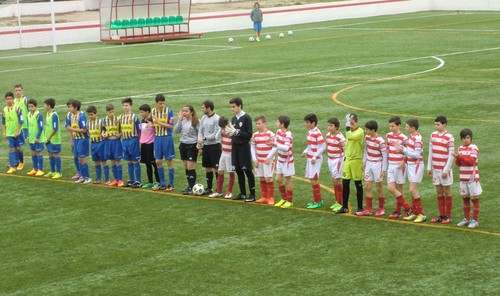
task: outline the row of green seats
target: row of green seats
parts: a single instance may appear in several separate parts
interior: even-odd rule
[[[106,23],[106,27],[113,29],[126,29],[147,27],[154,26],[176,25],[181,24],[185,24],[184,20],[182,15],[175,16],[166,16],[158,17],[150,18],[152,17],[145,18],[141,18],[121,19],[123,20],[117,19],[112,22],[108,21]]]

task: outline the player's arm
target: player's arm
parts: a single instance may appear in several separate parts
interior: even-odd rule
[[[57,114],[55,113],[54,113],[51,115],[52,119],[52,129],[51,133],[47,136],[46,141],[49,142],[50,142],[51,138],[56,134],[59,129],[59,119]]]
[[[354,131],[351,130],[350,132],[346,133],[346,136],[347,140],[355,141],[359,141],[363,140],[364,134],[363,130],[360,128],[359,128]]]
[[[292,139],[288,137],[285,136],[284,139],[283,144],[281,144],[274,142],[274,144],[277,150],[279,150],[285,152],[289,151],[289,150],[292,145]]]
[[[448,149],[449,153],[447,161],[445,166],[443,170],[443,173],[448,173],[452,168],[454,158],[453,155],[455,151],[454,142],[453,138],[449,141],[448,145]]]
[[[141,123],[138,117],[136,117],[135,120],[134,124],[135,128],[135,129],[137,132],[138,137],[140,137],[141,133],[140,125]]]
[[[251,151],[251,156],[253,161],[256,167],[257,165],[258,167],[258,161],[257,157],[256,148],[255,138],[253,137],[252,136],[250,145]]]
[[[2,115],[2,123],[3,129],[2,127],[3,131],[3,138],[6,138],[6,122],[5,117],[4,113],[5,115],[5,111]]]
[[[422,147],[423,149],[421,142],[415,142],[415,148],[414,150],[410,150],[408,147],[404,146],[403,147],[403,152],[407,158],[417,159],[418,160],[422,154]]]
[[[38,143],[44,128],[43,116],[39,113],[37,116],[37,119],[38,131],[35,137],[35,142]]]
[[[327,147],[326,143],[323,137],[321,135],[319,138],[318,136],[318,141],[317,150],[315,154],[313,155],[313,159],[316,159],[320,157],[326,149]]]
[[[383,140],[380,145],[380,149],[382,157],[382,173],[386,171],[387,169],[387,163],[388,157],[387,146]]]
[[[18,107],[17,113],[18,115],[18,123],[17,128],[15,134],[16,138],[19,135],[22,128],[22,125],[24,122],[23,116],[21,108]]]

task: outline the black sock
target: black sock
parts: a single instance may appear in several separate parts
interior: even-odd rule
[[[187,170],[188,177],[187,175],[189,187],[191,190],[196,183],[196,172],[193,168],[193,170]]]
[[[208,172],[206,172],[206,179],[207,185],[207,189],[212,189],[213,185],[214,172],[212,171]]]
[[[245,173],[247,177],[249,185],[250,192],[250,196],[251,195],[255,197],[255,179],[254,174],[252,170],[247,170],[249,171],[245,171]]]
[[[344,208],[348,208],[348,204],[350,192],[350,179],[344,179],[342,180],[343,190],[342,195],[343,199],[343,203],[342,204]]]
[[[237,173],[238,180],[240,191],[241,194],[246,195],[245,176],[244,172],[240,170],[239,170],[235,173]]]
[[[357,198],[358,209],[362,209],[363,207],[363,189],[362,182],[360,181],[355,181],[356,190],[356,194]]]

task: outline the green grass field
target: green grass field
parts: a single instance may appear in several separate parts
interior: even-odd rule
[[[24,176],[28,169],[10,176],[1,172],[0,267],[0,295],[401,295],[499,295],[499,251],[500,219],[497,215],[499,186],[498,154],[500,115],[500,13],[427,12],[264,29],[264,34],[272,34],[273,40],[249,43],[250,30],[204,34],[204,38],[122,46],[101,43],[59,46],[59,54],[45,54],[25,50],[0,52],[0,85],[3,92],[11,91],[15,83],[22,83],[27,96],[40,100],[55,97],[60,115],[66,113],[65,102],[72,97],[84,102],[82,109],[93,103],[103,116],[105,104],[113,103],[118,111],[122,97],[133,96],[135,110],[143,103],[153,104],[155,93],[166,93],[168,105],[178,111],[184,104],[193,104],[197,110],[204,99],[214,100],[219,115],[231,116],[228,100],[234,96],[242,96],[245,110],[253,117],[264,113],[274,131],[274,119],[282,113],[292,117],[291,129],[295,136],[294,151],[296,155],[295,209],[286,210],[225,200],[183,196],[178,193],[186,184],[181,161],[176,161],[176,192],[171,194],[70,183],[69,177],[75,173],[68,145],[64,145],[63,180],[55,181]],[[419,118],[426,152],[434,117],[442,114],[449,118],[448,129],[454,136],[459,147],[459,130],[469,126],[480,149],[480,172],[482,185],[480,227],[473,231],[453,226],[462,219],[462,205],[455,166],[453,222],[450,226],[408,223],[381,218],[361,218],[350,215],[336,216],[327,210],[335,197],[326,189],[332,185],[324,163],[321,179],[326,206],[321,210],[306,210],[304,205],[312,200],[310,184],[302,179],[305,161],[299,156],[305,145],[304,115],[311,112],[318,114],[322,131],[326,134],[326,120],[331,117],[343,118],[347,113],[356,112],[362,124],[371,119],[379,121],[379,133],[386,135],[388,117],[397,113],[405,120],[411,117]],[[420,189],[426,214],[430,217],[437,215],[435,191],[429,177],[425,177]],[[1,162],[5,168],[7,150],[3,138],[0,147]],[[394,201],[387,192],[386,212],[393,212]],[[197,169],[199,181],[204,184],[204,174],[200,164]],[[286,38],[278,39],[279,32],[285,32]],[[234,43],[227,43],[228,36],[236,39]],[[287,30],[293,30],[293,36],[286,35]]]

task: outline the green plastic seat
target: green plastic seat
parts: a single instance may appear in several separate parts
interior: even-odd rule
[[[174,16],[169,16],[169,24],[174,25],[172,24],[176,24],[176,17]]]
[[[120,29],[122,28],[122,24],[121,20],[114,20],[111,25],[111,29]]]
[[[138,20],[134,18],[131,18],[130,21],[130,27],[133,28],[137,28],[138,26]]]
[[[161,25],[168,25],[169,23],[169,18],[166,16],[162,16],[161,19]]]
[[[184,22],[183,16],[181,15],[177,15],[176,18],[176,23],[181,24]]]
[[[112,22],[110,20],[106,20],[105,23],[105,28],[111,29],[112,27]]]
[[[147,17],[149,18],[146,18],[146,26],[152,26],[153,24],[153,19],[151,17]]]
[[[154,17],[153,21],[153,25],[155,26],[159,26],[161,23],[161,18],[159,17]]]
[[[144,27],[146,24],[146,20],[143,18],[139,18],[138,21],[138,25],[139,29],[140,27]]]
[[[130,21],[127,19],[123,19],[122,22],[122,28],[125,29],[129,28],[130,26]]]

